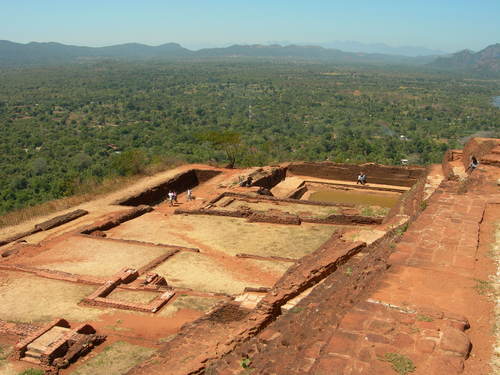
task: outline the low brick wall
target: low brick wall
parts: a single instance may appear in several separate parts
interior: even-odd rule
[[[117,301],[106,297],[122,283],[127,283],[133,281],[139,276],[139,272],[136,270],[128,268],[124,268],[112,279],[107,281],[100,287],[90,295],[81,301],[87,305],[96,306],[109,307],[128,310],[155,313],[175,295],[175,291],[169,290],[165,291],[159,296],[147,304],[135,303],[123,301]],[[167,254],[168,257],[176,253],[174,252]],[[146,289],[144,288],[136,288],[139,289]]]
[[[151,206],[142,205],[131,209],[123,213],[117,214],[112,218],[83,228],[78,231],[83,234],[91,234],[97,231],[105,231],[115,227],[119,225],[124,222],[131,220],[154,210]]]
[[[304,200],[289,198],[277,198],[272,196],[258,195],[248,195],[239,193],[229,192],[224,192],[210,201],[204,208],[208,208],[224,197],[234,197],[242,201],[254,202],[265,201],[278,202],[298,204],[315,206],[328,207],[355,207],[355,204],[344,204],[324,202],[319,202]]]
[[[78,209],[69,213],[55,217],[39,224],[35,225],[35,229],[40,229],[44,231],[51,229],[77,219],[88,214],[88,211],[80,209]]]
[[[10,264],[4,264],[0,263],[0,269],[14,271],[30,273],[38,276],[57,280],[66,281],[77,283],[81,283],[91,285],[102,284],[102,278],[95,277],[91,276],[85,276],[73,274],[61,271],[34,268],[20,265]]]
[[[293,262],[293,263],[297,262],[297,259],[281,257],[277,256],[262,256],[250,254],[240,253],[236,254],[236,257],[252,259],[263,260],[271,260],[287,262]]]
[[[175,291],[166,291],[159,296],[153,300],[148,304],[144,304],[113,300],[108,298],[100,297],[90,298],[86,298],[82,301],[87,305],[94,306],[109,307],[114,308],[128,310],[151,313],[155,313],[164,305],[175,295]]]
[[[33,229],[28,231],[19,233],[12,236],[4,239],[0,239],[0,247],[10,243],[39,232],[41,231],[45,231],[64,224],[74,220],[87,214],[88,214],[88,211],[79,209],[71,212],[63,215],[60,215],[49,220],[36,224]]]
[[[304,222],[323,224],[350,225],[377,225],[383,223],[383,217],[373,217],[358,215],[331,215],[325,218],[316,218],[312,217],[300,216],[300,219]]]
[[[146,273],[155,268],[162,263],[180,251],[178,250],[172,250],[158,257],[139,269],[138,271],[138,275],[140,276]]]
[[[253,211],[248,218],[248,222],[257,222],[277,224],[294,225],[301,225],[301,220],[299,216],[284,213],[278,214],[280,213],[275,213],[261,212]]]
[[[304,222],[323,224],[344,225],[377,225],[383,222],[383,217],[373,217],[358,215],[333,215],[323,218],[317,218],[308,216],[266,211],[242,210],[228,211],[230,210],[219,210],[211,208],[209,209],[198,209],[192,210],[176,209],[173,214],[201,215],[218,216],[240,218],[247,218],[249,222],[262,222],[276,224],[295,225],[299,225]]]
[[[32,229],[24,232],[18,233],[10,237],[4,239],[0,239],[0,246],[3,246],[15,241],[16,241],[24,237],[26,237],[41,231],[41,229],[39,228],[34,228]]]

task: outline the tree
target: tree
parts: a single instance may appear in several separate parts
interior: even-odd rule
[[[229,163],[228,162],[227,168],[233,168],[241,154],[243,149],[240,133],[230,130],[225,131],[210,131],[203,134],[202,139],[212,144],[215,149],[221,150],[225,153]]]
[[[111,163],[112,167],[118,174],[122,176],[139,174],[143,171],[146,164],[146,156],[142,150],[136,149],[132,149],[119,154],[116,154],[113,158]]]

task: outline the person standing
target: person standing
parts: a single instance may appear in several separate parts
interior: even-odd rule
[[[366,179],[367,179],[365,174],[363,173],[365,172],[360,172],[357,179],[357,184],[362,184],[362,185],[366,184]]]
[[[189,189],[187,191],[187,201],[191,201],[192,199],[192,191],[193,190]]]
[[[470,169],[470,173],[471,173],[478,167],[479,163],[475,156],[471,156],[471,161],[468,167],[465,172],[467,173]]]

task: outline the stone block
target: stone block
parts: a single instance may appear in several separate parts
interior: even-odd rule
[[[394,325],[386,321],[378,320],[374,320],[369,323],[368,329],[372,331],[383,335],[387,334],[391,332],[395,329]]]
[[[359,335],[341,331],[337,331],[331,339],[327,345],[326,352],[330,354],[336,354],[347,355],[352,356],[355,350],[359,336]]]
[[[259,337],[262,341],[267,342],[273,341],[275,339],[281,336],[281,333],[270,328],[268,328],[263,331],[263,332],[260,333]]]
[[[434,351],[436,344],[434,341],[426,339],[421,339],[416,342],[416,350],[422,353],[426,354],[430,354]]]
[[[400,324],[407,325],[412,325],[415,323],[416,319],[414,314],[411,314],[399,312],[396,312],[392,314],[398,322],[399,321]]]
[[[429,371],[429,375],[440,375],[445,374],[449,375],[458,374],[462,373],[464,368],[464,363],[462,358],[456,357],[439,356],[433,358],[431,364]]]
[[[401,348],[405,348],[412,347],[415,341],[410,335],[403,333],[399,333],[394,336],[394,337],[392,341],[392,345],[393,345],[401,349]]]
[[[443,330],[443,335],[440,344],[440,348],[445,351],[451,352],[462,357],[467,358],[471,348],[471,343],[467,335],[459,330],[451,327],[448,327]]]
[[[341,329],[349,331],[359,331],[363,330],[365,324],[369,318],[368,314],[356,311],[352,311],[347,314],[343,319],[341,323]]]
[[[368,333],[370,334],[366,334],[364,338],[365,340],[371,343],[376,343],[387,344],[391,341],[389,339],[384,336],[378,334],[374,334]]]
[[[328,357],[322,357],[319,361],[317,366],[315,369],[315,374],[320,375],[344,375],[345,371],[349,364],[349,359],[342,358],[335,356],[330,356]]]

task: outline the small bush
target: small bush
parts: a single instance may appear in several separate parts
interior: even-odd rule
[[[251,362],[250,358],[246,357],[244,358],[242,358],[240,362],[241,366],[241,367],[246,369],[250,367],[251,363]]]
[[[434,320],[430,317],[425,315],[417,315],[416,320],[421,321],[427,322],[431,322]]]
[[[404,234],[407,231],[408,227],[408,223],[406,223],[404,224],[395,230],[395,234],[398,236],[400,236]]]
[[[420,207],[422,211],[426,209],[427,207],[427,201],[421,201],[420,203]]]

